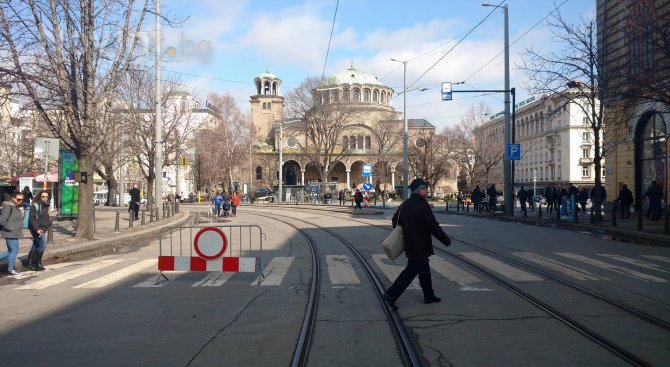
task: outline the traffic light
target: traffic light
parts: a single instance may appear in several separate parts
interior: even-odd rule
[[[186,167],[187,165],[187,161],[186,157],[182,157],[184,156],[180,157],[179,158],[179,165],[183,166],[181,167]]]

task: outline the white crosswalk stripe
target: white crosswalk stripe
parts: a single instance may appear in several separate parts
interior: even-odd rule
[[[236,273],[230,272],[211,272],[208,274],[199,281],[193,284],[192,287],[214,287],[221,286]]]
[[[585,263],[591,265],[612,271],[621,274],[635,278],[647,282],[649,281],[654,282],[667,282],[667,280],[630,269],[611,264],[598,260],[589,258],[581,255],[570,253],[555,253],[558,255]]]
[[[655,255],[640,255],[643,257],[659,261],[670,263],[670,258],[668,257],[661,256]]]
[[[121,259],[113,259],[111,260],[104,260],[94,263],[63,273],[53,274],[48,278],[24,285],[17,288],[20,290],[27,290],[44,289],[90,273],[124,261]]]
[[[286,275],[290,266],[293,261],[294,257],[275,257],[270,262],[262,271],[262,274],[251,283],[252,286],[260,285],[261,286],[276,286],[281,285],[282,281]]]
[[[351,264],[351,259],[345,255],[326,255],[326,263],[331,284],[360,284],[360,281]]]
[[[487,268],[492,271],[497,273],[509,279],[516,281],[530,282],[531,281],[543,281],[543,279],[527,272],[518,269],[488,256],[475,252],[461,252],[459,254]]]
[[[390,282],[394,282],[395,280],[400,274],[404,268],[404,267],[398,259],[394,262],[388,259],[385,254],[372,254],[372,258],[375,263],[378,267],[384,274]],[[415,278],[407,289],[421,289],[417,278]]]
[[[133,286],[135,288],[156,288],[161,287],[169,283],[169,281],[174,280],[179,277],[187,273],[186,271],[176,271],[172,272],[164,273],[168,280],[166,280],[157,274],[152,276],[141,282]]]
[[[616,260],[634,265],[645,268],[665,273],[670,273],[670,271],[664,270],[662,266],[628,257],[623,256],[614,254],[599,254],[597,255],[610,258]]]
[[[73,288],[101,288],[117,282],[133,275],[139,271],[143,270],[151,266],[156,267],[157,265],[157,259],[150,259],[141,261],[114,272],[90,281],[76,286]]]
[[[609,279],[601,277],[584,270],[542,256],[529,252],[512,252],[513,255],[520,257],[528,261],[544,266],[548,268],[562,273],[578,280],[609,280]]]

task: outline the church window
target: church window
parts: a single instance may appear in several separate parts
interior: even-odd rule
[[[377,103],[378,101],[378,91],[375,90],[373,93],[373,103]]]
[[[262,180],[262,168],[261,166],[257,166],[256,169],[256,180]]]
[[[383,92],[382,91],[380,98],[381,96],[381,104],[385,104],[385,98],[386,94]]]
[[[364,102],[370,102],[370,91],[367,89],[365,89],[364,92]]]
[[[356,102],[360,102],[360,90],[358,89],[354,89],[353,92],[353,101]]]
[[[364,139],[362,135],[360,135],[358,136],[357,145],[358,149],[364,149]]]
[[[356,141],[357,141],[355,136],[352,135],[350,138],[350,149],[354,149],[358,148],[356,146]]]
[[[371,149],[371,138],[370,136],[366,136],[365,139],[365,149]]]
[[[344,135],[343,140],[342,146],[344,150],[347,150],[349,147],[349,139],[346,135],[345,137]]]
[[[278,93],[278,83],[276,82],[275,81],[272,85],[272,95],[277,95]]]
[[[265,82],[264,85],[264,89],[263,93],[264,95],[268,95],[270,92],[270,84],[269,82]]]
[[[267,109],[271,109],[271,104],[269,101],[267,104]]]
[[[348,102],[350,98],[349,90],[347,89],[343,91],[343,100],[346,102]]]

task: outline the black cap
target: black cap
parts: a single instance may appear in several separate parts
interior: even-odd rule
[[[415,191],[420,188],[427,188],[430,186],[429,182],[419,178],[417,178],[413,180],[410,185],[410,189],[411,191]]]

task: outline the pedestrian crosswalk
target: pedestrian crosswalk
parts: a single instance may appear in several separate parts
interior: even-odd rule
[[[28,277],[17,284],[12,283],[0,284],[0,287],[12,287],[18,291],[37,290],[59,287],[68,287],[76,289],[97,289],[119,284],[129,284],[134,288],[159,288],[177,284],[187,284],[192,288],[221,287],[234,280],[250,286],[275,287],[290,284],[297,280],[289,280],[291,272],[300,272],[297,279],[302,280],[304,276],[294,257],[275,257],[265,264],[261,272],[252,281],[249,274],[222,272],[193,273],[189,272],[166,272],[167,281],[159,279],[156,259],[128,259],[118,257],[52,265],[47,272],[41,272]],[[508,254],[543,270],[575,281],[600,281],[611,282],[614,277],[626,277],[636,281],[664,283],[670,279],[670,258],[654,255],[625,256],[614,254],[596,254],[589,256],[574,253],[562,252],[541,255],[524,251],[513,251]],[[434,283],[442,281],[453,283],[461,291],[491,291],[491,285],[483,286],[483,276],[451,259],[435,255],[430,260]],[[357,287],[365,277],[363,272],[353,259],[346,255],[324,255],[323,262],[324,283],[329,284],[334,288]],[[528,270],[483,253],[470,251],[455,253],[460,257],[474,263],[480,267],[514,282],[541,283],[546,279]],[[371,265],[390,282],[394,281],[405,267],[404,257],[392,262],[383,254],[371,254]],[[408,289],[420,289],[418,279],[414,279]],[[143,277],[143,281],[137,282],[136,277]]]

